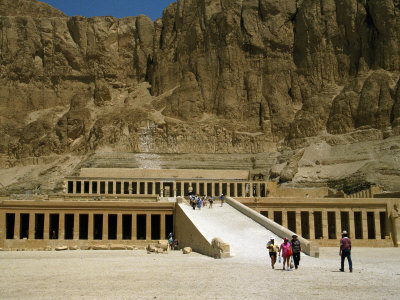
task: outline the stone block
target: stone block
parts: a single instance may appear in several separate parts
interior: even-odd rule
[[[92,248],[89,246],[81,246],[80,249],[83,250],[89,250]]]
[[[55,250],[58,251],[63,251],[68,250],[68,247],[66,246],[58,246],[60,247],[56,247]]]
[[[126,248],[126,246],[121,244],[111,244],[110,246],[110,250],[125,250]]]
[[[70,245],[69,250],[78,250],[79,249],[78,246],[74,245],[76,246],[71,246]]]
[[[93,250],[107,250],[110,248],[106,245],[95,245],[97,246],[93,246],[92,249]]]
[[[192,252],[192,248],[190,247],[186,247],[182,249],[184,255],[185,254],[190,254]]]

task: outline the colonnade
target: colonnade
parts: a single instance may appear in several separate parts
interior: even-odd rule
[[[144,240],[148,241],[153,240],[165,239],[169,233],[173,231],[173,214],[164,212],[159,213],[147,212],[139,212],[135,213],[123,212],[104,212],[100,211],[76,212],[72,211],[68,212],[60,212],[56,211],[52,212],[45,211],[27,212],[15,212],[6,212],[2,218],[2,225],[6,239],[50,240],[121,240]]]
[[[386,210],[378,209],[368,209],[364,208],[360,209],[300,209],[286,208],[282,209],[276,208],[261,208],[257,210],[263,215],[267,217],[292,231],[297,233],[307,239],[314,240],[322,239],[325,240],[334,239],[332,240],[340,239],[342,231],[345,230],[349,233],[349,237],[352,239],[369,240],[368,239],[378,240],[385,239],[388,235],[388,224]]]
[[[65,180],[65,191],[67,194],[96,195],[149,195],[167,197],[185,196],[191,192],[195,194],[204,195],[215,197],[219,196],[223,194],[227,196],[238,197],[267,197],[274,189],[275,183],[268,182],[252,181],[245,182],[241,181],[209,181],[205,180],[201,181],[192,180],[188,181],[166,181],[152,180],[152,181],[125,179],[127,180],[103,180],[86,178],[86,179],[77,178]]]

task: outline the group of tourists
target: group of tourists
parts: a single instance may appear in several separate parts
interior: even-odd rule
[[[212,208],[213,206],[214,200],[215,198],[214,197],[202,196],[191,194],[190,195],[190,207],[191,205],[194,211],[196,208],[200,209],[207,206],[207,202],[209,204],[208,208]],[[222,193],[220,197],[221,205],[222,206],[223,206],[225,197],[224,196]]]
[[[302,250],[300,242],[296,233],[292,235],[292,240],[289,242],[288,238],[284,237],[284,242],[280,245],[275,242],[274,236],[271,236],[266,246],[269,251],[269,255],[271,259],[271,264],[273,270],[277,260],[277,255],[279,255],[279,262],[283,257],[283,270],[287,270],[289,271],[293,268],[298,269],[300,261],[300,254]]]
[[[269,251],[269,257],[270,255],[272,269],[274,269],[278,256],[280,262],[282,256],[283,260],[283,270],[287,270],[289,271],[294,268],[298,269],[300,261],[300,254],[302,251],[302,247],[297,234],[292,234],[292,240],[289,242],[288,238],[284,237],[284,242],[281,244],[276,243],[274,236],[271,236],[269,241],[267,243],[266,247]],[[352,272],[353,270],[352,266],[351,253],[351,240],[349,239],[347,231],[342,231],[342,238],[340,241],[339,255],[341,258],[341,266],[340,271],[344,273],[344,262],[347,257],[349,265],[349,271]]]

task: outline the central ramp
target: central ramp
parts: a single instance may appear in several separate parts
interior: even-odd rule
[[[222,239],[226,243],[230,244],[230,251],[232,256],[239,258],[244,258],[247,260],[258,260],[267,257],[268,253],[266,248],[266,244],[272,234],[275,238],[278,245],[284,241],[267,229],[240,212],[233,207],[226,203],[221,207],[219,202],[215,203],[213,208],[203,207],[195,210],[185,202],[178,204],[200,233],[211,243],[212,239],[217,237]]]

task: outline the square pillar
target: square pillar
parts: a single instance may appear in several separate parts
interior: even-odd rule
[[[310,236],[310,240],[315,240],[315,229],[314,216],[314,212],[315,211],[311,210],[309,212],[309,226]]]
[[[122,240],[122,213],[118,213],[117,216],[117,240]]]
[[[44,226],[43,239],[45,240],[49,240],[50,234],[49,229],[50,231],[49,224],[49,213],[45,213],[44,216]]]
[[[160,239],[164,240],[166,236],[165,219],[165,213],[162,213],[160,219]]]
[[[222,193],[222,182],[217,183],[219,184],[219,195],[217,195],[215,196],[220,196]]]
[[[59,215],[59,228],[58,239],[64,240],[65,234],[65,213],[63,212],[62,211]]]
[[[89,180],[89,194],[93,194],[93,181],[91,180]]]
[[[156,194],[155,189],[156,182],[154,180],[152,183],[152,195],[155,195]]]
[[[147,214],[146,215],[146,241],[150,241],[151,239],[151,214],[149,213]]]
[[[375,232],[375,239],[377,240],[381,240],[381,236],[380,219],[380,212],[379,210],[375,210],[374,212],[374,216]]]
[[[79,213],[74,213],[74,217],[73,234],[73,240],[79,240]]]
[[[256,183],[256,196],[259,197],[261,196],[260,191],[260,183]],[[297,213],[296,211],[296,215],[297,217]]]
[[[214,197],[215,195],[215,184],[213,181],[211,184],[211,197]]]
[[[76,194],[76,187],[77,183],[76,185],[76,180],[73,180],[73,192],[71,193]]]
[[[88,239],[89,241],[93,241],[94,237],[94,217],[93,213],[89,213],[88,216]]]
[[[28,239],[35,239],[35,213],[29,213],[29,226],[28,235]]]
[[[301,218],[301,211],[296,210],[295,217],[296,215],[296,233],[300,236],[302,236]]]
[[[209,183],[205,182],[204,183],[204,193],[207,197],[208,195],[208,191],[207,184]]]
[[[364,210],[362,210],[362,238],[364,239],[368,239],[368,229],[367,216],[367,212],[364,208]]]
[[[323,210],[322,213],[322,225],[323,237],[324,241],[325,239],[329,239],[328,228],[328,212],[327,210]]]
[[[132,187],[132,181],[129,181],[128,184],[128,192],[129,194],[133,194]]]
[[[184,182],[181,182],[181,196],[184,197]]]
[[[350,239],[355,239],[355,228],[354,211],[352,210],[350,211],[349,212],[349,221],[350,235]]]
[[[137,223],[137,217],[136,219],[137,214],[135,213],[136,214],[132,214],[132,240],[137,240],[137,226],[136,221]]]
[[[231,196],[230,189],[230,182],[228,182],[226,183],[227,187],[227,194],[226,192],[227,195],[226,196],[230,197]]]
[[[148,181],[144,182],[144,195],[148,195],[148,182],[146,182]]]
[[[113,187],[113,195],[116,195],[116,181],[112,181]]]
[[[341,239],[341,234],[342,230],[341,225],[341,214],[340,210],[336,210],[335,212],[336,234],[336,239]]]
[[[173,185],[173,196],[176,197],[177,195],[177,190],[176,183],[174,180]]]
[[[287,215],[287,211],[288,210],[284,209],[282,211],[282,226],[286,228],[288,228],[288,222]]]
[[[234,185],[234,193],[233,197],[237,197],[238,195],[238,191],[237,184],[239,184],[235,182]]]
[[[160,183],[160,196],[163,197],[164,197],[164,185],[162,181]]]
[[[21,216],[20,212],[16,212],[15,214],[15,218],[14,233],[14,239],[19,239],[19,231],[21,224],[20,225],[21,220]]]
[[[108,180],[105,180],[105,195],[108,195],[109,193]]]
[[[105,213],[103,215],[103,229],[102,227],[103,235],[103,240],[108,240],[108,215],[109,214]]]

